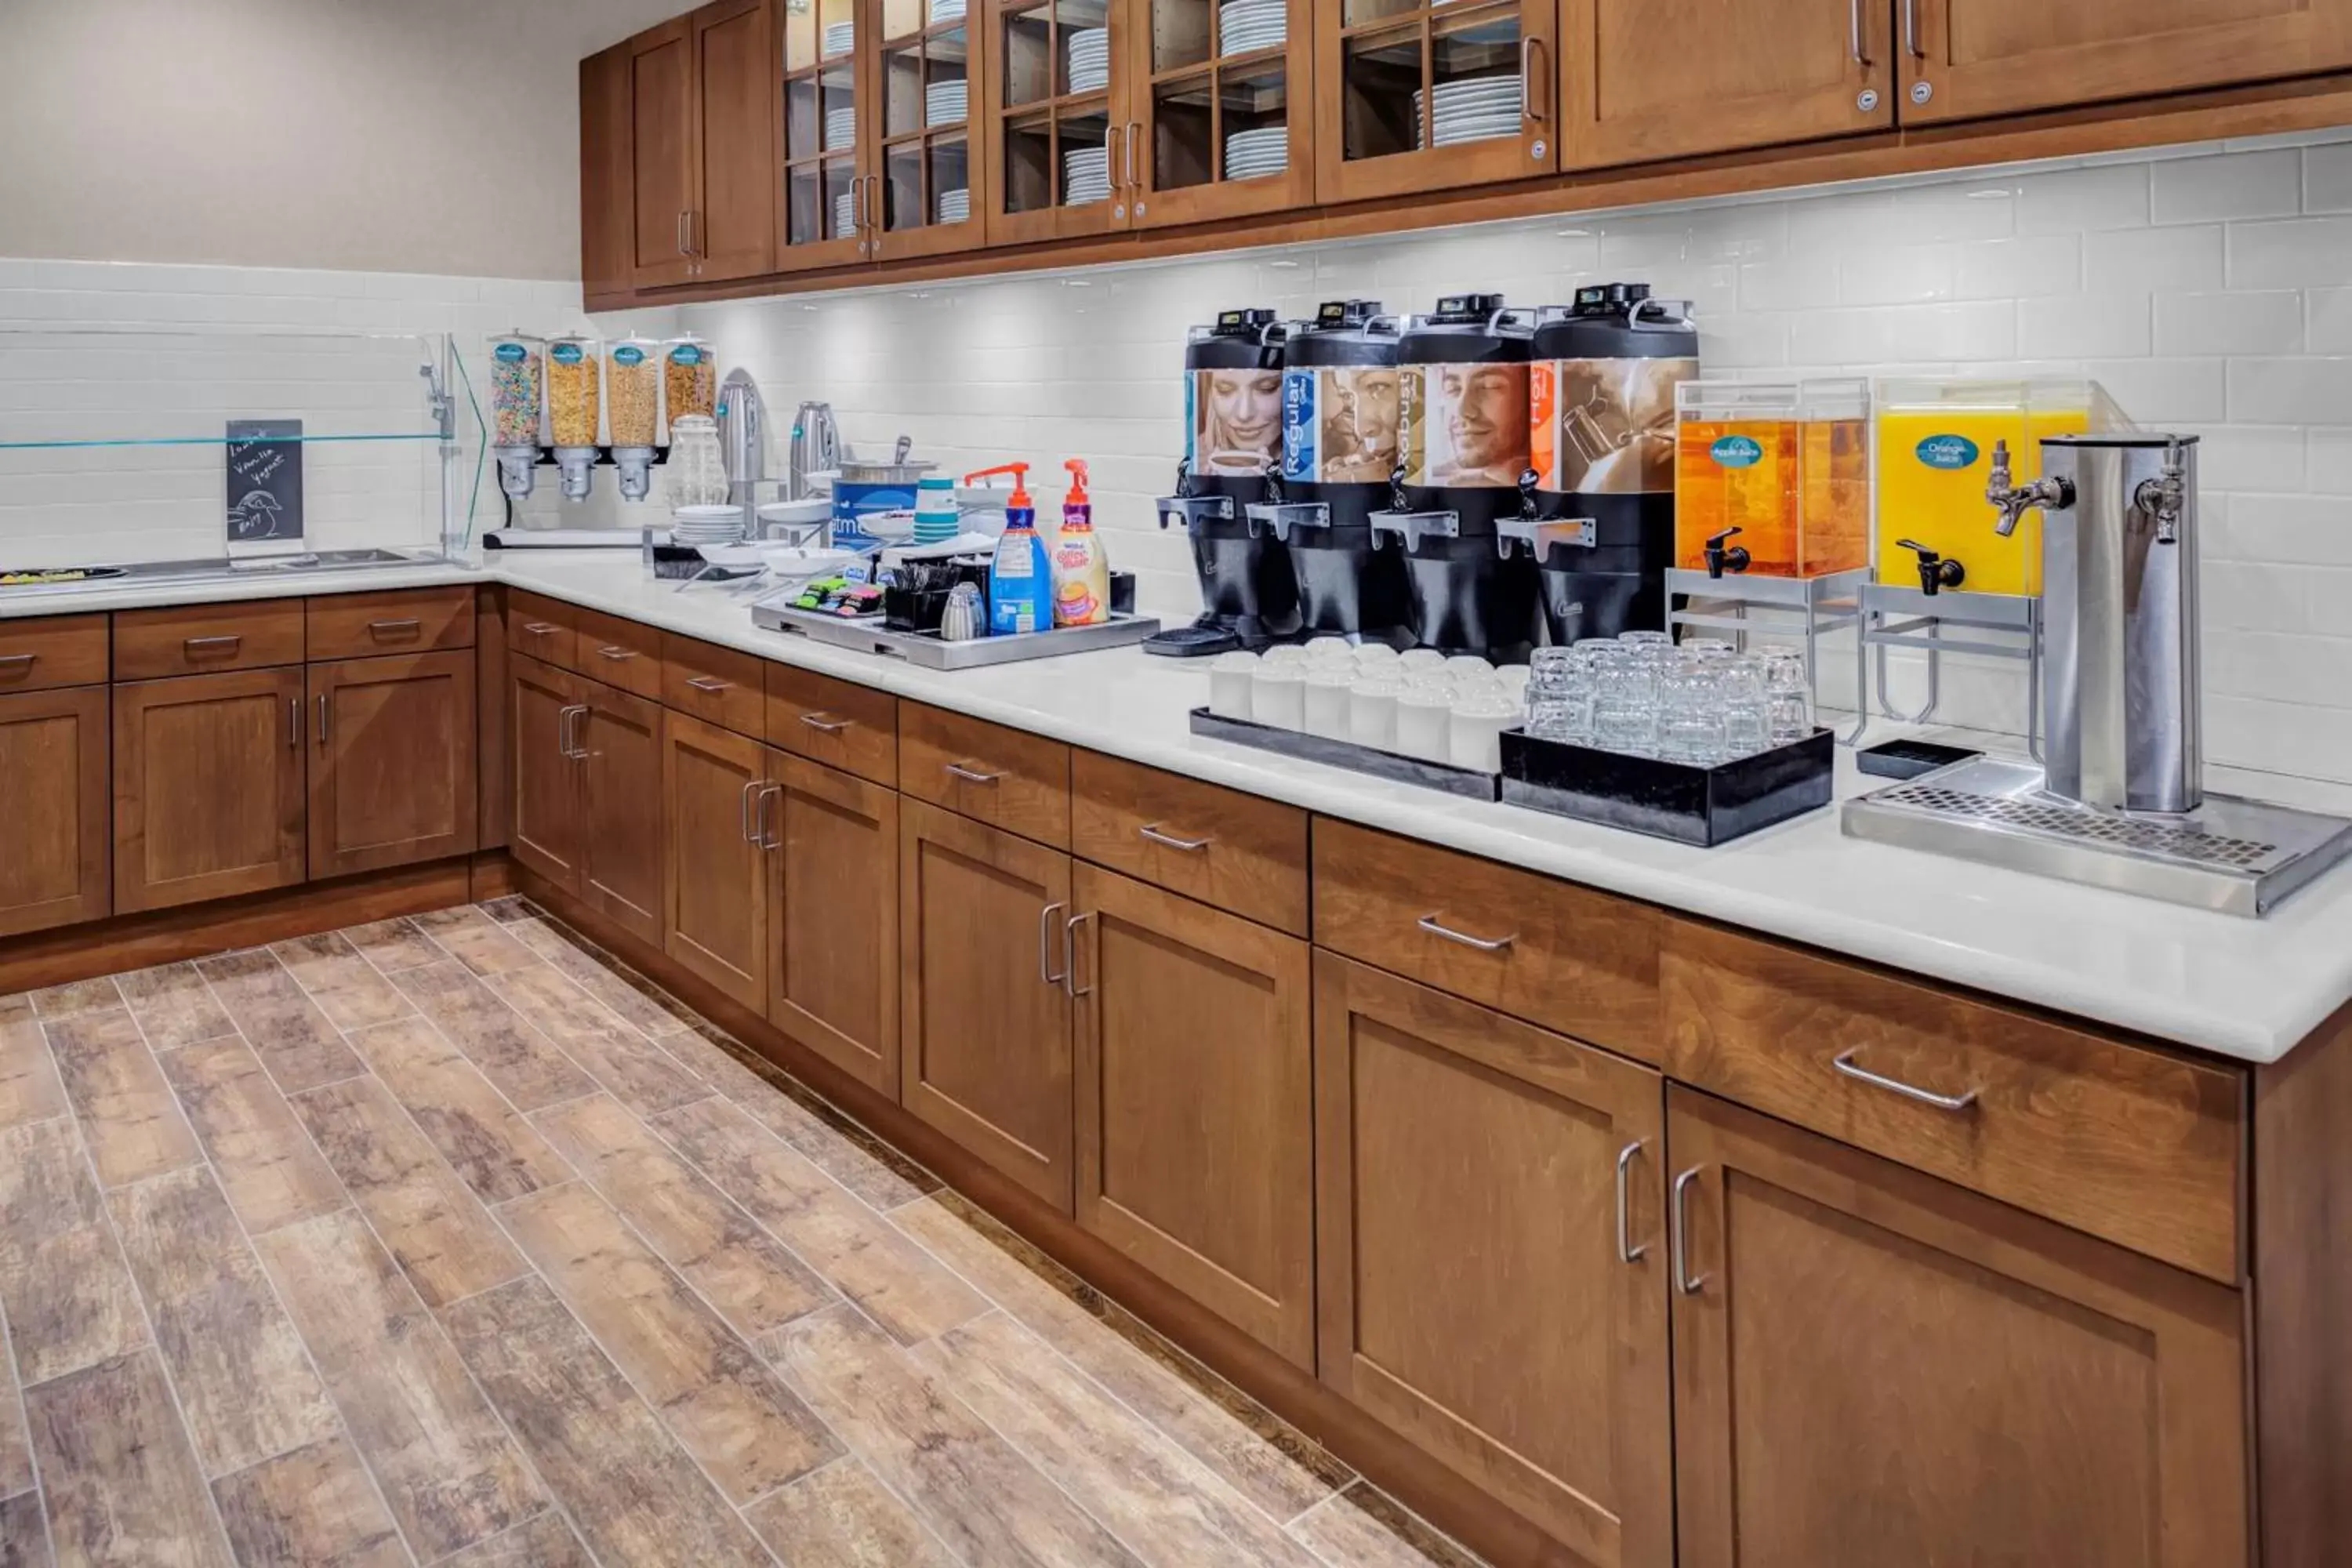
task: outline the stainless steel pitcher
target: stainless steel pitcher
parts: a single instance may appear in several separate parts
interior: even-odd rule
[[[836,421],[829,403],[812,401],[801,404],[794,415],[789,457],[786,500],[803,500],[813,496],[815,488],[809,476],[836,470],[841,467],[843,452]]]
[[[2193,811],[2203,801],[2200,677],[2195,436],[2081,434],[2041,440],[2042,479],[2012,488],[2006,443],[1997,444],[1986,497],[2000,510],[1999,532],[2011,533],[2027,509],[2042,512],[2044,752],[2049,793],[2104,810],[2175,814]]]

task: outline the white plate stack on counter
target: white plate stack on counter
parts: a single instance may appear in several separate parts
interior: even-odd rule
[[[1227,57],[1281,47],[1286,40],[1287,0],[1233,0],[1219,6],[1220,54]]]
[[[822,51],[824,56],[829,58],[851,53],[855,44],[855,22],[845,20],[828,25],[824,28],[822,36]]]
[[[1232,132],[1226,137],[1224,177],[1231,181],[1285,172],[1287,166],[1288,127],[1278,125]]]
[[[1417,121],[1428,133],[1423,138],[1426,145],[1436,147],[1519,134],[1524,109],[1524,85],[1520,74],[1514,72],[1503,75],[1461,79],[1437,83],[1433,89],[1435,110],[1433,129],[1430,124],[1423,91],[1415,89],[1414,100]]]
[[[1483,658],[1416,648],[1402,655],[1383,643],[1349,644],[1343,638],[1326,636],[1303,646],[1277,645],[1260,654],[1239,652],[1223,654],[1212,662],[1210,710],[1215,714],[1489,773],[1500,771],[1499,734],[1521,722],[1528,668],[1523,664],[1496,668]]]
[[[854,105],[828,110],[824,118],[824,148],[827,151],[844,150],[854,146],[856,139],[856,110]]]
[[[952,224],[965,222],[971,217],[969,188],[960,187],[939,192],[936,196],[935,208],[935,222],[941,224]]]
[[[968,82],[962,79],[932,82],[925,89],[925,122],[927,126],[939,126],[963,122],[968,117]]]
[[[1111,192],[1107,147],[1073,147],[1065,152],[1065,205],[1074,206],[1106,201]]]
[[[1103,90],[1108,87],[1109,69],[1109,37],[1108,28],[1073,30],[1067,37],[1067,90],[1074,94]]]

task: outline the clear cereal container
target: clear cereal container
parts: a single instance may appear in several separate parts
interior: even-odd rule
[[[667,417],[673,422],[686,416],[716,416],[716,356],[714,347],[705,341],[689,334],[667,342],[664,358],[664,385]]]
[[[600,355],[596,339],[569,335],[552,340],[548,351],[547,394],[553,446],[567,447],[596,447],[600,423],[599,384]]]
[[[654,341],[632,337],[611,343],[607,348],[605,380],[606,416],[611,443],[615,447],[655,447],[659,430],[662,346]]]
[[[539,446],[541,438],[545,340],[519,333],[498,334],[489,339],[490,379],[494,446],[504,447]]]

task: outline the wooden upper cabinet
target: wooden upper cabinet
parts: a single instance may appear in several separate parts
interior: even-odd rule
[[[465,854],[476,847],[478,816],[475,655],[469,648],[313,665],[307,671],[310,700],[311,755],[308,819],[310,875],[315,879]]]
[[[1561,164],[1580,168],[1634,163],[1893,128],[1895,121],[1892,15],[1885,0],[1747,0],[1728,7],[1717,0],[1564,0],[1561,50]]]
[[[18,822],[34,830],[16,833],[0,860],[0,937],[101,918],[110,911],[110,860],[109,691],[103,685],[0,696],[0,797]]]
[[[886,1097],[898,1099],[900,1066],[899,799],[893,791],[847,773],[772,750],[768,765],[774,783],[755,818],[764,835],[772,875],[769,1018],[794,1039]]]
[[[114,688],[113,826],[116,913],[129,913],[291,886],[305,879],[305,671],[299,665],[131,683]]]
[[[1261,0],[1228,26],[1232,8],[1214,0],[1127,0],[1138,17],[1123,46],[1129,51],[1129,146],[1120,146],[1122,178],[1128,178],[1133,226],[1150,227],[1255,215],[1309,205],[1314,195],[1313,0]]]
[[[915,800],[901,799],[900,897],[902,996],[901,1104],[1066,1215],[1073,1209],[1071,1006],[1066,986],[1072,864],[1066,855]]]
[[[1354,1405],[1548,1532],[1593,1568],[1671,1568],[1674,1548],[1662,1083],[1653,1070],[1320,950],[1314,953],[1318,1375]],[[1945,1561],[1933,1555],[1792,1554],[1756,1561],[1787,1568]]]
[[[875,106],[878,93],[876,36],[879,21],[873,0],[814,0],[779,6],[781,84],[772,108],[771,144],[778,149],[781,196],[772,212],[774,264],[785,273],[855,265],[871,259],[877,136]]]
[[[1670,1208],[1680,1216],[1667,1262],[1683,1273],[1673,1292],[1677,1485],[1681,1568],[1778,1568],[1799,1563],[2065,1563],[2070,1568],[2240,1568],[2249,1561],[2242,1300],[2236,1292],[1677,1085],[1669,1089]]]
[[[1560,116],[1557,92],[1559,7],[1549,0],[1314,0],[1315,196],[1327,204],[1445,190],[1543,175],[1559,168]],[[1435,98],[1435,121],[1423,112],[1424,94]]]
[[[637,37],[630,42],[629,98],[631,278],[636,288],[685,283],[694,276],[695,260],[689,231],[696,198],[695,41],[691,16],[681,16]]]
[[[508,764],[512,775],[512,799],[508,845],[517,862],[576,896],[581,888],[583,790],[576,733],[588,710],[583,696],[588,683],[570,672],[528,657],[510,656],[508,704]]]
[[[625,43],[583,58],[580,67],[582,260],[583,295],[591,304],[625,301],[635,286],[631,45]]]
[[[585,710],[572,732],[580,773],[580,896],[593,908],[649,943],[659,945],[663,937],[664,875],[664,713],[657,703],[590,680],[579,681]]]
[[[2352,63],[2352,5],[2338,0],[2086,0],[2062,5],[2041,0],[1895,0],[1898,16],[1903,121],[1916,124],[2044,109],[2336,69]]]
[[[1135,174],[1135,71],[1139,57],[1129,30],[1148,23],[1139,0],[974,0],[985,20],[982,44],[989,107],[978,122],[985,140],[985,236],[991,245],[1036,242],[1101,235],[1130,227]]]
[[[666,822],[664,945],[670,957],[754,1012],[764,1008],[768,997],[771,908],[769,877],[756,813],[772,784],[766,770],[767,751],[758,741],[672,712],[665,720],[664,764]]]
[[[697,198],[688,229],[697,280],[710,281],[755,276],[773,269],[776,163],[773,133],[777,84],[771,0],[718,0],[692,13]]]
[[[893,260],[974,248],[985,244],[985,209],[981,198],[982,161],[976,152],[989,83],[982,50],[974,47],[981,23],[961,0],[871,0],[866,14],[875,20],[867,184],[861,194],[873,258]],[[984,0],[969,0],[975,11]]]
[[[1313,1051],[1308,944],[1171,893],[1083,864],[1075,870],[1072,963],[1076,1048],[1077,1222],[1110,1245],[1310,1373],[1314,1367]]]

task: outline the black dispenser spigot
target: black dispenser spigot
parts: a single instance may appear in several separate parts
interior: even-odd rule
[[[1195,492],[1189,458],[1179,458],[1177,475],[1173,495],[1180,499],[1190,499]]]
[[[1743,547],[1735,545],[1727,547],[1724,542],[1745,530],[1735,525],[1711,536],[1706,541],[1703,552],[1706,570],[1710,578],[1721,578],[1727,571],[1736,574],[1745,573],[1751,563],[1750,552]]]
[[[1401,512],[1411,511],[1412,508],[1404,488],[1407,469],[1401,461],[1392,470],[1391,477],[1391,510]]]
[[[1915,551],[1923,594],[1936,595],[1944,588],[1958,588],[1965,581],[1966,572],[1959,560],[1948,558],[1912,540],[1897,540],[1898,546]]]
[[[1520,504],[1520,515],[1523,520],[1534,521],[1538,518],[1537,494],[1540,477],[1536,469],[1529,468],[1523,469],[1517,483]]]

